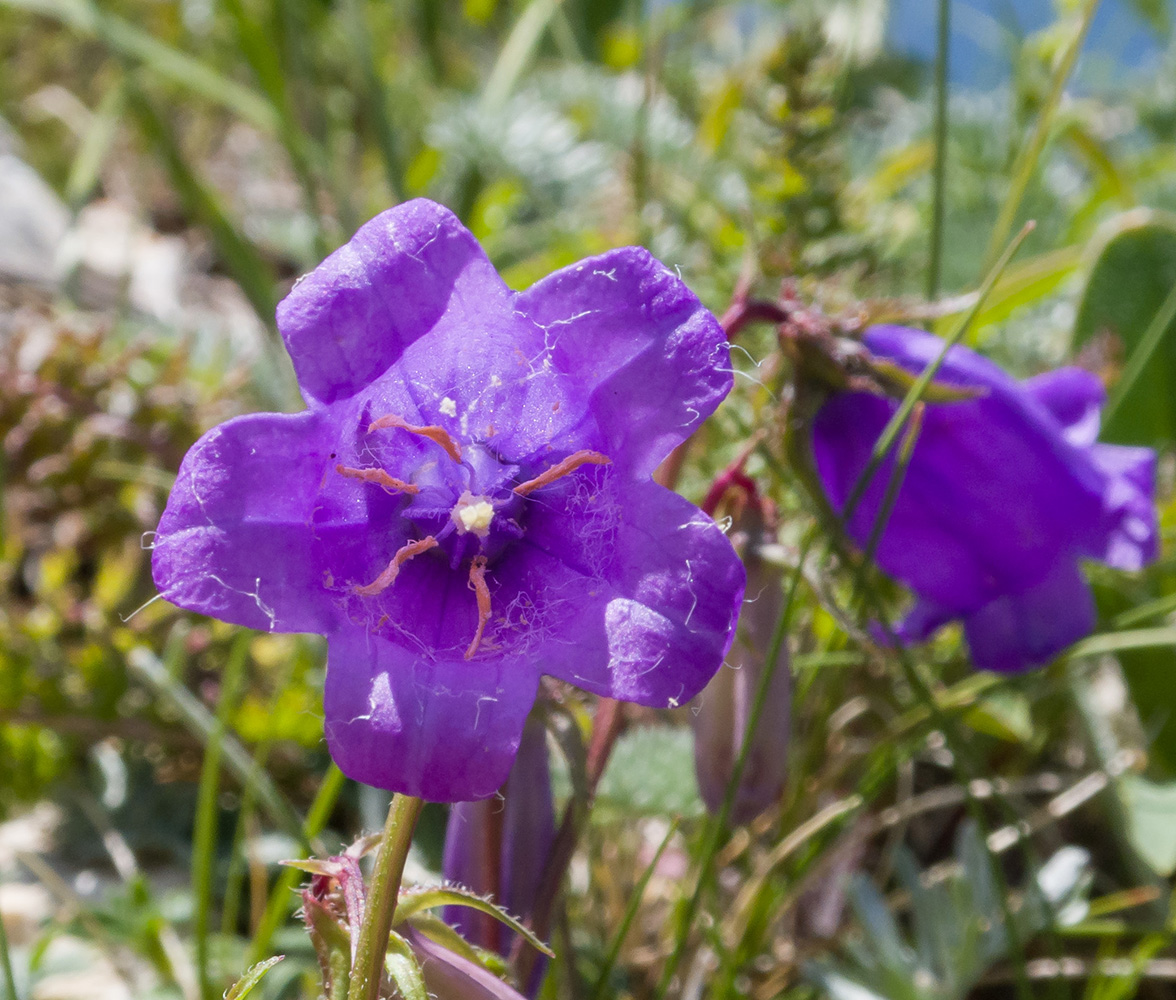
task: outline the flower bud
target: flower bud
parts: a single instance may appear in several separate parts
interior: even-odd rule
[[[751,481],[740,475],[735,480],[747,495],[737,518],[733,540],[741,547],[747,572],[747,594],[740,616],[736,638],[726,662],[697,699],[693,708],[696,773],[703,801],[712,814],[720,810],[745,740],[749,717],[765,672],[772,639],[782,608],[783,594],[780,568],[762,558],[762,548],[774,540],[768,503],[760,499]],[[781,646],[766,694],[766,701],[750,744],[746,762],[736,793],[730,818],[735,825],[749,822],[779,800],[786,779],[791,707],[791,680],[787,640]]]
[[[544,725],[533,715],[526,723],[512,770],[500,796],[475,802],[459,802],[451,808],[444,849],[443,870],[446,879],[488,896],[513,915],[526,920],[532,908],[547,855],[556,834]],[[488,915],[467,907],[447,907],[445,919],[471,942],[505,955],[510,946],[511,931]]]

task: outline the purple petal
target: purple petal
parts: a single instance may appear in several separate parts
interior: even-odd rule
[[[430,996],[443,1000],[526,1000],[521,994],[480,966],[443,947],[409,925],[405,925],[401,931],[410,943],[420,964]]]
[[[555,272],[518,296],[517,308],[543,331],[554,348],[554,364],[590,391],[590,408],[602,435],[601,450],[638,476],[648,474],[715,409],[730,388],[733,378],[724,331],[681,280],[639,246],[614,250]]]
[[[1095,624],[1096,614],[1093,598],[1075,563],[1063,559],[1037,584],[1019,593],[1001,596],[965,619],[965,632],[975,665],[981,669],[1005,672],[1019,671],[1047,663],[1072,643],[1090,634]]]
[[[208,432],[186,455],[156,534],[152,557],[153,577],[161,595],[176,605],[230,622],[275,632],[326,632],[334,626],[336,610],[323,585],[323,569],[314,521],[317,490],[331,461],[332,429],[320,413],[306,412],[292,415],[260,413],[232,419]],[[322,519],[322,532],[344,537],[362,530],[362,526],[343,520]]]
[[[538,677],[534,663],[518,659],[427,659],[359,628],[345,627],[329,636],[328,668],[324,698],[325,730],[332,758],[350,778],[370,785],[435,801],[464,801],[492,796],[505,780],[518,747],[525,718],[534,700]]]
[[[387,371],[409,345],[424,337],[468,337],[474,329],[491,336],[497,323],[511,314],[511,295],[475,239],[449,210],[432,202],[418,198],[389,210],[368,222],[344,245],[298,282],[278,307],[277,319],[306,399],[326,403],[353,395]]]
[[[1018,398],[1016,383],[1002,376],[986,395],[967,401],[928,406],[900,492],[878,547],[878,564],[928,599],[958,613],[978,607],[1000,593],[1023,588],[1046,572],[1059,551],[1074,551],[1098,534],[1102,516],[1102,478],[1084,453],[1067,445],[1048,423],[1048,415]],[[841,509],[897,403],[863,393],[842,393],[827,401],[814,422],[814,454],[821,477],[835,509]],[[885,461],[850,519],[849,533],[862,546],[870,539],[894,463]]]
[[[629,482],[613,472],[597,478],[597,492],[581,492],[570,482],[561,501],[555,494],[532,514],[520,557],[503,567],[501,577],[512,591],[550,594],[550,611],[532,616],[543,643],[534,652],[541,669],[591,692],[652,706],[681,705],[697,694],[717,670],[732,640],[746,579],[742,564],[718,525],[689,502],[651,482]]]
[[[1092,554],[1112,567],[1135,572],[1157,558],[1159,553],[1159,533],[1158,516],[1154,502],[1156,454],[1149,448],[1096,444],[1089,450],[1093,461],[1106,474],[1108,482],[1104,495],[1105,547]]]
[[[1026,392],[1047,409],[1062,429],[1065,439],[1077,447],[1089,446],[1095,442],[1099,433],[1101,409],[1105,400],[1105,389],[1097,377],[1084,369],[1068,367],[1035,376],[1022,383]]]

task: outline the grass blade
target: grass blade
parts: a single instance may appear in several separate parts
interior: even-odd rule
[[[1012,230],[1023,199],[1049,136],[1063,93],[1095,15],[1100,0],[1086,0],[1073,36],[1058,61],[1051,78],[1050,87],[1029,141],[1022,146],[1013,166],[1010,188],[993,229],[985,257],[985,269],[989,270]]]
[[[253,91],[226,77],[205,63],[160,41],[127,21],[100,10],[96,5],[85,0],[0,0],[7,7],[49,17],[84,36],[98,38],[117,54],[143,66],[190,91],[231,110],[245,120],[267,132],[275,131],[277,124],[276,114],[268,102]]]
[[[278,927],[290,912],[297,898],[292,891],[302,874],[296,868],[287,867],[282,869],[271,891],[263,919],[253,935],[250,961],[254,963],[262,960]],[[302,842],[314,842],[324,827],[346,782],[346,778],[336,765],[332,764],[321,784],[308,812],[301,834]]]
[[[941,278],[946,197],[946,173],[948,122],[948,71],[950,32],[950,12],[951,0],[938,0],[937,52],[935,74],[935,101],[933,193],[929,260],[927,282],[927,299],[932,302],[938,296]]]
[[[216,991],[210,978],[209,963],[209,943],[210,915],[216,844],[217,813],[222,745],[229,728],[229,720],[244,684],[250,639],[248,633],[240,633],[233,642],[221,680],[221,690],[215,719],[206,739],[198,793],[194,830],[191,875],[192,891],[195,904],[194,929],[196,964],[201,996],[206,1000],[215,1000]]]
[[[302,824],[297,815],[266,773],[258,767],[242,744],[231,733],[225,733],[222,742],[223,764],[243,786],[255,782],[259,801],[273,822],[294,838],[309,852],[312,848],[313,835],[304,835]],[[127,657],[127,665],[154,690],[165,697],[178,711],[184,723],[202,742],[207,743],[215,725],[214,718],[201,702],[171,677],[165,664],[147,648],[141,646],[131,650]]]
[[[276,278],[268,264],[253,243],[237,231],[222,208],[217,197],[200,179],[190,167],[169,128],[134,81],[128,79],[128,92],[131,111],[144,135],[155,148],[168,172],[170,178],[187,211],[208,229],[220,256],[267,328],[272,330],[276,299]]]

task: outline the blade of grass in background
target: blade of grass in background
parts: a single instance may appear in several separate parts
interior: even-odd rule
[[[950,21],[951,0],[938,0],[938,12],[937,51],[935,73],[935,109],[934,142],[935,149],[929,262],[927,280],[927,299],[933,302],[939,294],[942,266],[945,210],[946,204],[946,175],[948,124]]]
[[[204,184],[191,168],[168,127],[136,83],[128,79],[129,106],[145,138],[155,147],[186,210],[209,230],[215,246],[227,269],[238,283],[266,328],[272,331],[276,297],[276,277],[254,244],[239,232],[226,215],[213,191]]]
[[[300,186],[306,211],[314,226],[314,244],[316,256],[321,259],[332,249],[326,241],[320,219],[318,171],[323,157],[303,128],[298,120],[287,83],[287,75],[279,60],[276,48],[263,29],[247,12],[241,0],[222,0],[235,28],[239,48],[273,107],[277,122],[277,133],[288,154]],[[315,261],[304,261],[305,266]]]
[[[266,773],[257,767],[247,751],[235,737],[227,733],[221,739],[224,765],[242,785],[255,783],[258,798],[272,821],[300,843],[305,851],[320,850],[321,845],[317,845],[304,834],[303,826],[297,815]],[[181,684],[172,677],[166,665],[146,647],[138,646],[128,653],[126,662],[131,669],[177,709],[184,723],[203,743],[207,743],[216,721],[206,707]]]
[[[297,899],[292,891],[301,876],[300,871],[292,867],[282,869],[271,891],[262,923],[253,932],[250,962],[255,963],[261,961],[268,952],[273,935],[292,909]],[[308,811],[301,835],[303,842],[316,843],[348,779],[332,762]]]
[[[1096,12],[1100,0],[1086,0],[1073,35],[1057,62],[1051,77],[1050,87],[1029,140],[1021,148],[1012,168],[1010,187],[990,237],[983,269],[989,271],[1012,231],[1025,194],[1049,137],[1061,99]]]
[[[531,0],[516,22],[501,50],[484,88],[481,99],[482,106],[487,110],[496,110],[501,108],[514,90],[521,76],[529,64],[544,33],[563,0]]]
[[[665,851],[678,830],[680,819],[675,818],[646,868],[631,891],[630,899],[598,974],[597,986],[594,992],[595,1000],[605,1000],[609,991],[609,980],[618,959],[628,933],[640,907],[645,890]]]
[[[371,30],[367,15],[366,0],[343,0],[343,13],[352,50],[359,69],[363,88],[363,108],[374,134],[391,203],[396,203],[404,196],[404,157],[391,122],[385,84],[376,61],[371,42]]]
[[[113,52],[162,76],[190,91],[231,110],[245,120],[270,134],[277,129],[277,117],[269,103],[253,91],[226,77],[205,63],[162,42],[123,19],[103,11],[88,0],[0,0],[0,5],[49,17],[84,36],[98,38]]]
[[[10,954],[7,932],[3,920],[0,920],[0,971],[2,971],[6,1000],[19,1000]]]
[[[214,1000],[218,992],[211,979],[209,965],[209,936],[215,861],[221,757],[224,738],[228,734],[229,721],[244,686],[251,636],[243,631],[234,640],[220,681],[221,687],[215,719],[206,739],[195,814],[191,873],[191,887],[194,904],[194,929],[196,966],[201,996],[206,1000]]]
[[[120,79],[107,90],[92,116],[70,169],[64,190],[65,201],[71,206],[78,207],[87,201],[98,185],[103,164],[114,143],[126,106],[126,95],[123,83]]]

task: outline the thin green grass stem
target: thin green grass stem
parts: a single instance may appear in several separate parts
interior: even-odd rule
[[[243,632],[233,642],[221,681],[221,689],[214,725],[207,735],[198,793],[193,844],[191,879],[195,911],[194,928],[196,967],[201,998],[214,1000],[219,992],[213,984],[209,967],[209,949],[210,919],[216,850],[217,810],[223,740],[245,679],[251,635]]]
[[[249,961],[251,966],[265,959],[274,934],[291,911],[297,898],[293,891],[302,874],[298,869],[287,867],[282,869],[270,893],[263,918],[253,934],[251,955]],[[336,765],[332,763],[324,778],[308,811],[303,830],[303,840],[314,842],[325,826],[346,783],[346,778]]]
[[[608,995],[609,979],[618,959],[629,930],[637,914],[646,888],[664,852],[679,828],[680,818],[675,818],[653,857],[634,887],[630,895],[630,899],[620,924],[614,936],[601,968],[594,994],[595,1000],[605,1000]]]
[[[919,402],[941,367],[949,350],[959,342],[976,318],[993,288],[1035,224],[1029,221],[1009,244],[986,278],[971,308],[947,337],[939,354],[916,378],[896,411],[888,422],[874,447],[869,460],[850,493],[841,516],[842,523],[847,524],[878,469],[896,442],[915,406]]]
[[[1112,390],[1102,413],[1101,422],[1104,427],[1108,426],[1138,380],[1151,362],[1168,329],[1176,318],[1176,286],[1175,284],[1161,305],[1127,361],[1122,374]]]
[[[1022,146],[1013,166],[1010,187],[992,232],[984,260],[984,269],[988,270],[1011,232],[1029,184],[1036,171],[1040,158],[1050,134],[1055,116],[1068,81],[1081,50],[1097,9],[1099,0],[1086,0],[1077,29],[1059,59],[1051,77],[1049,90],[1029,141]]]
[[[372,30],[368,20],[365,0],[345,0],[342,6],[346,22],[348,38],[361,75],[364,94],[364,104],[375,138],[389,196],[394,204],[404,196],[404,161],[390,117],[386,87],[372,47]]]
[[[2,972],[6,1000],[19,1000],[18,993],[11,961],[8,938],[6,930],[2,919],[0,919],[0,972]]]
[[[563,0],[533,0],[525,8],[519,17],[506,40],[492,69],[481,97],[481,105],[485,111],[494,111],[500,109],[509,97],[529,64],[546,29]]]
[[[665,966],[655,994],[656,1000],[664,1000],[687,948],[693,923],[703,896],[710,883],[716,858],[721,846],[758,726],[767,702],[767,696],[786,640],[796,596],[803,577],[803,568],[810,549],[817,536],[816,529],[810,529],[801,546],[796,567],[789,580],[780,614],[771,640],[763,673],[756,690],[740,747],[719,813],[708,824],[695,888],[677,922],[674,949]]]
[[[904,676],[920,701],[924,703],[930,713],[934,727],[941,732],[952,758],[952,768],[963,791],[967,813],[987,840],[988,826],[981,804],[972,791],[972,783],[978,769],[973,766],[970,749],[956,728],[956,720],[944,712],[930,687],[921,676],[903,645],[896,640],[889,625],[879,619],[880,624],[897,649]],[[999,861],[986,846],[985,855],[997,894],[1011,954],[1016,973],[1017,993],[1020,1000],[1034,1000],[1035,995],[1028,976],[1025,946],[1017,928],[1009,900],[1009,886]]]
[[[911,418],[905,429],[894,467],[888,480],[881,505],[875,518],[859,570],[859,585],[865,590],[865,575],[873,563],[884,532],[896,503],[912,457],[914,448],[922,428],[925,404],[920,402],[913,409]]]
[[[397,793],[391,801],[368,889],[366,904],[348,990],[348,1000],[378,1000],[387,950],[402,877],[416,824],[424,804],[423,800]]]
[[[942,268],[946,198],[946,172],[948,137],[948,121],[950,22],[951,0],[938,0],[937,49],[935,72],[935,110],[934,137],[935,155],[933,173],[932,211],[927,286],[927,300],[934,301],[939,293]]]

